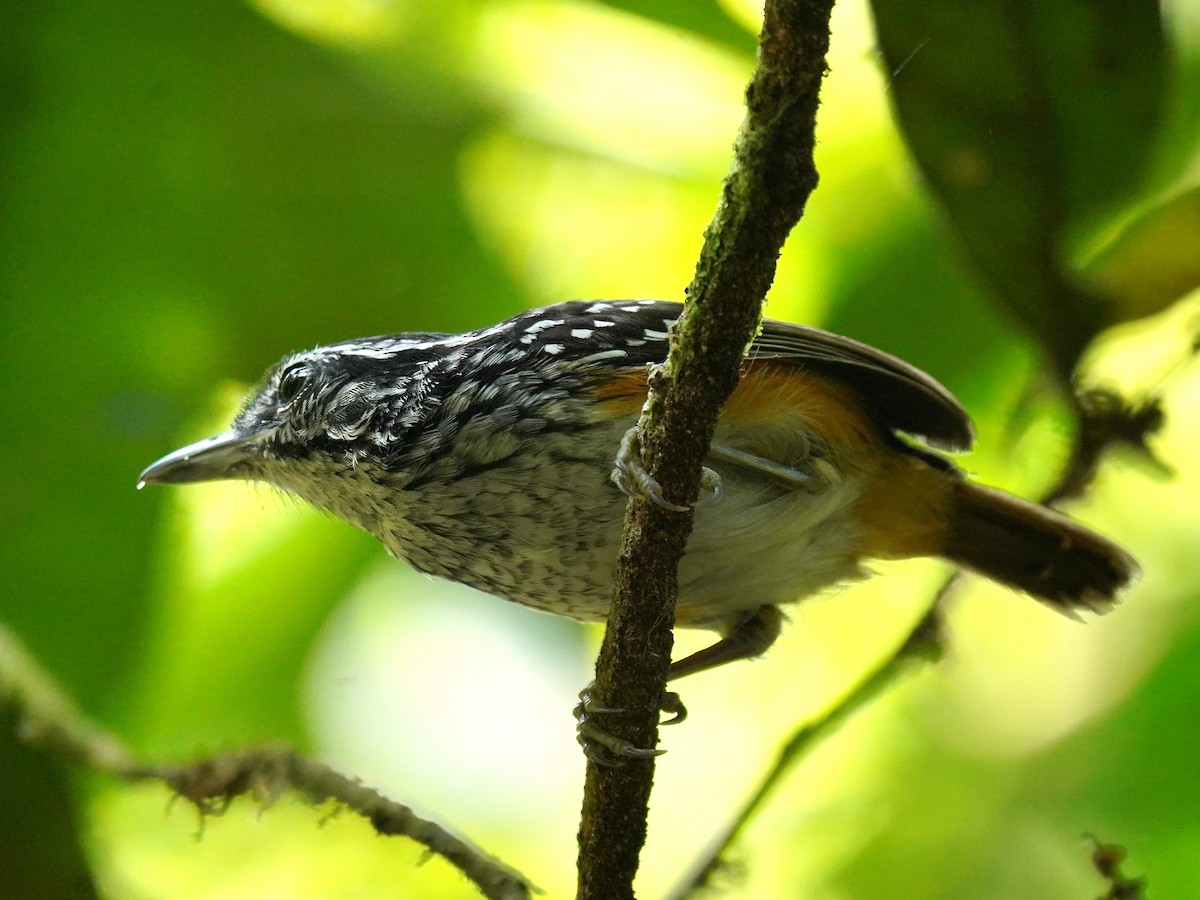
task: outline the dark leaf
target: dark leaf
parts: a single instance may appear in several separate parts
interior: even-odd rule
[[[1079,353],[1098,330],[1125,317],[1125,310],[1075,282],[1067,260],[1087,234],[1139,187],[1160,119],[1165,71],[1165,48],[1158,7],[1150,1],[1081,3],[1074,0],[995,0],[966,4],[944,0],[916,3],[905,0],[874,0],[880,49],[893,76],[891,85],[900,122],[914,156],[970,257],[1007,308],[1049,348],[1061,373],[1069,373]]]

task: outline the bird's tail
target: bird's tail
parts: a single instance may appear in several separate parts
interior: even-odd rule
[[[1118,546],[1076,522],[1052,510],[1005,493],[962,480],[956,481],[952,493],[951,523],[942,554],[951,561],[1038,598],[1063,613],[1075,617],[1079,609],[1103,613],[1115,604],[1118,592],[1140,574],[1137,563]]]

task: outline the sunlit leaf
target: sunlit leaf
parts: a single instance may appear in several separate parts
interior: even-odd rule
[[[1087,276],[1118,305],[1122,318],[1131,319],[1153,314],[1200,287],[1200,186],[1182,193],[1151,209],[1128,225],[1118,236],[1087,268]]]
[[[604,5],[634,13],[639,16],[693,32],[734,49],[745,52],[753,52],[755,45],[754,35],[721,9],[721,4],[712,2],[682,4],[674,0],[603,0]]]

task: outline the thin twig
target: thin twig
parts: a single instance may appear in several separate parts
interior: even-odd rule
[[[42,669],[14,635],[0,625],[0,707],[14,708],[20,737],[29,744],[72,762],[126,781],[160,781],[196,806],[202,815],[220,814],[237,796],[248,795],[265,807],[289,789],[315,804],[331,800],[364,816],[380,835],[409,837],[457,867],[487,897],[496,900],[527,900],[535,889],[523,876],[435,823],[417,816],[411,809],[322,764],[304,757],[285,747],[265,747],[231,752],[181,765],[142,762],[116,737],[88,719]]]
[[[723,857],[786,773],[813,748],[839,728],[844,722],[895,684],[901,676],[911,669],[910,663],[918,660],[937,661],[943,652],[941,606],[935,603],[920,620],[897,649],[820,718],[799,728],[782,747],[775,762],[751,797],[721,833],[717,834],[667,900],[684,900],[706,886],[720,867]],[[938,598],[948,595],[952,582],[947,580]]]
[[[895,650],[818,720],[800,726],[787,741],[749,799],[711,842],[670,895],[670,900],[684,900],[705,887],[712,876],[721,868],[721,861],[783,777],[841,724],[897,683],[900,675],[910,670],[912,661],[938,662],[942,655],[943,645],[940,625],[947,605],[963,580],[963,572],[955,570],[939,588],[922,618]],[[1098,393],[1089,393],[1074,404],[1078,423],[1069,460],[1058,480],[1043,495],[1040,502],[1050,504],[1082,495],[1094,478],[1102,456],[1111,446],[1132,446],[1149,455],[1147,442],[1164,421],[1156,399],[1130,404],[1107,391],[1100,402]]]
[[[774,276],[776,260],[818,179],[812,157],[819,89],[826,67],[832,0],[767,0],[757,66],[746,93],[747,115],[737,142],[733,167],[725,182],[722,201],[709,228],[682,316],[672,333],[667,363],[651,377],[650,395],[638,427],[641,462],[674,504],[692,504],[698,498],[700,471],[721,409],[735,387],[743,354],[759,322],[762,302]],[[673,512],[642,501],[632,501],[628,508],[611,615],[598,662],[593,698],[600,706],[627,711],[604,719],[614,737],[648,749],[657,743],[657,718],[670,659],[678,567],[692,524],[692,514]],[[602,766],[589,759],[580,830],[578,897],[599,900],[633,898],[632,885],[645,835],[653,762],[639,759],[620,766]]]

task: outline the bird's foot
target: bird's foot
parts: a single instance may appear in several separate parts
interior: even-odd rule
[[[650,475],[641,461],[638,430],[636,425],[626,432],[622,439],[610,478],[627,497],[646,499],[660,507],[674,512],[686,512],[691,508],[687,505],[676,504],[666,499],[659,482]],[[720,476],[712,468],[702,467],[699,497],[696,506],[719,502],[723,496],[723,488]]]
[[[577,740],[587,758],[600,765],[619,766],[631,759],[649,759],[666,753],[664,749],[639,747],[630,741],[616,737],[599,726],[594,717],[624,713],[625,709],[601,706],[592,698],[593,682],[579,693],[580,702],[574,709],[576,724]],[[659,724],[665,725],[677,724],[687,718],[687,711],[678,693],[673,691],[665,691],[660,702],[660,710],[671,716]]]

